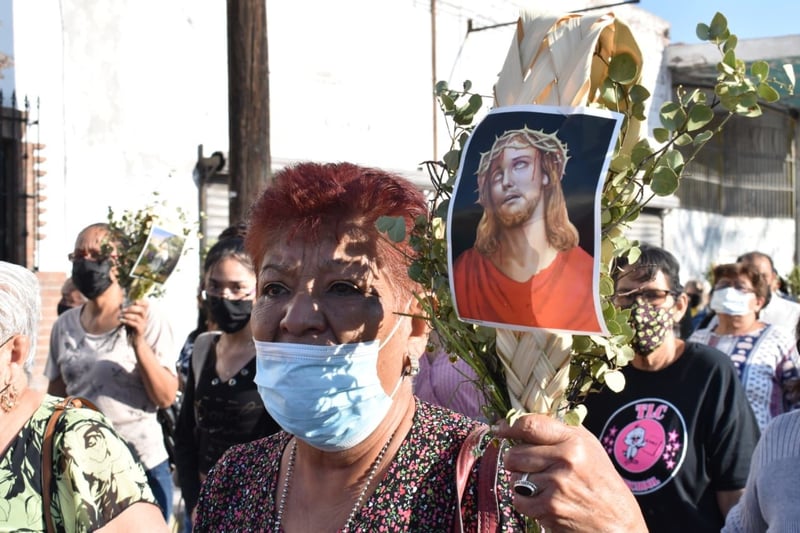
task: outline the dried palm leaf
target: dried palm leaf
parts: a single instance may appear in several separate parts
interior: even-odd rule
[[[609,12],[592,15],[534,13],[526,11],[519,17],[515,38],[510,48],[495,87],[495,105],[502,106],[533,103],[560,106],[585,106],[600,101],[602,84],[608,74],[608,65],[612,56],[623,53],[629,54],[635,63],[637,75],[629,84],[638,83],[643,58],[629,28]],[[572,339],[570,335],[542,331],[522,332],[497,329],[497,353],[504,366],[512,407],[530,412],[556,414],[566,405],[565,391],[567,387]],[[638,125],[630,124],[628,138],[635,140]]]

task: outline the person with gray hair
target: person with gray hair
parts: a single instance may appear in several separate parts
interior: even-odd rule
[[[5,512],[0,513],[0,531],[24,530],[43,531],[47,529],[43,480],[48,471],[51,475],[49,516],[58,531],[127,530],[167,531],[167,527],[150,489],[143,468],[103,414],[90,409],[68,408],[54,428],[52,464],[43,464],[44,436],[51,416],[62,399],[29,388],[30,372],[36,352],[36,340],[41,307],[39,283],[34,274],[20,266],[0,260],[0,497]]]

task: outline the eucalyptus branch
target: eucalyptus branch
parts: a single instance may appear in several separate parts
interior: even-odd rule
[[[645,105],[650,96],[649,90],[637,84],[639,64],[625,52],[601,59],[608,73],[592,103],[625,114],[620,136],[602,191],[601,259],[600,292],[603,314],[610,337],[576,335],[572,337],[570,376],[566,397],[570,408],[578,410],[585,395],[605,384],[616,391],[625,385],[620,369],[634,357],[629,343],[634,333],[628,323],[631,312],[614,307],[611,300],[614,290],[611,271],[615,257],[626,256],[633,263],[638,257],[637,243],[626,239],[624,231],[654,197],[671,195],[678,189],[683,171],[714,135],[719,134],[734,115],[752,117],[762,113],[758,102],[773,103],[780,97],[775,87],[794,88],[793,72],[786,71],[791,84],[782,84],[769,75],[769,66],[764,62],[753,63],[748,76],[744,63],[735,57],[736,37],[729,33],[724,15],[717,13],[709,25],[698,24],[698,37],[715,44],[720,52],[719,75],[709,104],[704,90],[686,91],[680,86],[675,94],[676,99],[663,104],[659,111],[660,126],[653,129],[653,137],[659,145],[654,149],[646,139],[638,139],[638,127],[645,119]],[[496,354],[495,329],[465,323],[458,320],[450,295],[443,213],[449,203],[463,150],[474,127],[473,122],[486,97],[471,92],[471,82],[465,81],[462,89],[454,90],[442,81],[436,84],[435,93],[451,139],[450,149],[440,161],[425,161],[434,192],[427,219],[418,221],[409,240],[415,254],[408,273],[431,293],[421,303],[431,327],[438,333],[445,351],[453,358],[462,358],[475,372],[487,402],[486,413],[489,419],[504,417],[510,410],[508,391],[503,369]],[[394,243],[406,238],[404,222],[383,216],[376,225]],[[728,112],[715,127],[711,125],[719,106]],[[645,194],[645,185],[649,185],[651,193]]]

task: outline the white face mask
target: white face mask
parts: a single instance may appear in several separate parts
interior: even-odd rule
[[[382,386],[377,371],[378,353],[389,341],[405,317],[398,317],[397,323],[385,340],[327,346],[259,341],[254,339],[256,350],[256,384],[267,411],[284,430],[322,451],[337,451],[351,448],[362,442],[378,427],[389,411],[394,397],[406,374],[401,375],[391,395],[387,395]]]
[[[751,302],[755,296],[753,293],[745,292],[739,290],[732,287],[726,287],[726,288],[715,290],[712,296],[710,304],[711,309],[720,314],[724,314],[736,316],[742,316],[753,312],[750,305]]]

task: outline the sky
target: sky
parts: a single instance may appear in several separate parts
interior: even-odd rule
[[[740,39],[745,39],[800,34],[800,3],[796,0],[765,0],[753,1],[731,0],[639,0],[638,6],[668,21],[671,25],[670,36],[671,42],[700,43],[695,34],[696,25],[700,22],[708,24],[718,10],[727,18],[729,29]]]

